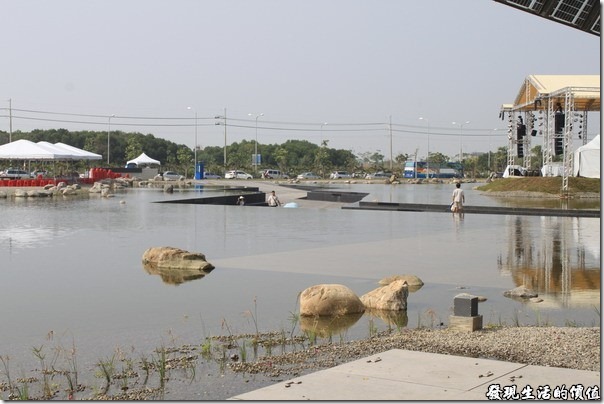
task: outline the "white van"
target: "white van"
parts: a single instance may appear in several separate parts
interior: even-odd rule
[[[270,170],[265,170],[262,174],[262,178],[269,179],[289,179],[288,175],[281,172],[282,171],[277,170],[273,170],[269,169]]]

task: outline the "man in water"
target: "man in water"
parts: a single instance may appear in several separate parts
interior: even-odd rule
[[[461,188],[461,184],[462,183],[458,182],[456,184],[456,188],[453,192],[452,197],[452,206],[451,208],[452,212],[462,212],[463,208],[463,203],[465,203],[465,198],[463,190]]]
[[[281,203],[276,195],[274,189],[269,196],[267,202],[268,202],[268,206],[273,207],[277,207],[281,205]]]

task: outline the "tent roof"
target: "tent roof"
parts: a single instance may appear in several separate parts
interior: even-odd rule
[[[53,144],[45,141],[40,141],[35,144],[51,152],[55,153],[56,157],[55,160],[74,160],[74,154]]]
[[[591,150],[600,150],[600,136],[598,133],[591,141],[584,145],[576,149],[576,151]]]
[[[70,145],[65,144],[61,142],[54,143],[54,145],[69,152],[73,155],[76,155],[78,160],[98,160],[102,159],[102,155],[90,152]]]
[[[144,152],[136,158],[127,162],[127,164],[134,163],[138,165],[141,164],[160,164],[160,161],[154,159],[149,157]]]
[[[530,111],[547,109],[547,102],[534,102],[543,98],[554,98],[554,102],[559,103],[564,106],[566,92],[572,93],[574,98],[574,108],[578,111],[600,111],[600,75],[529,75],[525,79],[519,91],[514,103],[514,110]]]
[[[60,160],[69,159],[67,153],[56,150],[51,150],[51,148],[42,146],[28,140],[20,139],[0,146],[0,159],[29,160]]]

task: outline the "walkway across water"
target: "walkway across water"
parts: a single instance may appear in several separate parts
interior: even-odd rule
[[[471,214],[490,214],[513,215],[548,216],[583,217],[600,217],[600,210],[568,209],[532,208],[506,207],[484,206],[473,206],[465,205],[463,212]],[[342,209],[373,210],[403,211],[426,212],[434,212],[451,213],[450,209],[450,205],[434,204],[402,203],[378,202],[366,202],[360,201],[358,206],[352,205],[348,205],[342,206]]]

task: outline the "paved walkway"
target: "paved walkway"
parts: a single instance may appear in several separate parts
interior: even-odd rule
[[[559,398],[574,399],[579,398],[600,400],[600,372],[528,365],[487,359],[481,359],[395,349],[386,352],[292,379],[230,398],[230,400],[466,400],[509,399],[513,396],[517,399],[538,400],[538,395],[547,392],[549,399]],[[539,399],[548,399],[546,394]]]

